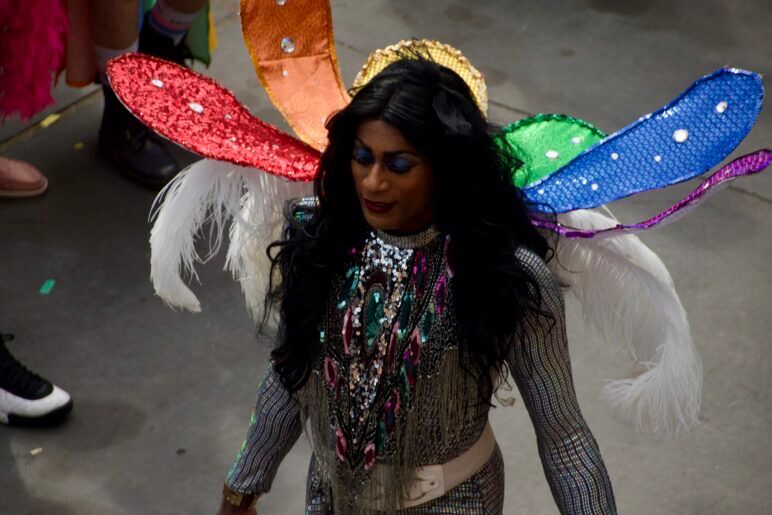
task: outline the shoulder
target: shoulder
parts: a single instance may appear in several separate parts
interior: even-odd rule
[[[540,282],[554,280],[551,272],[542,257],[525,245],[520,245],[515,252],[515,259],[523,270],[532,278]]]
[[[314,196],[309,196],[290,199],[285,206],[285,215],[284,228],[282,232],[285,239],[289,239],[296,235],[305,225],[313,219],[318,205],[318,199]]]
[[[311,220],[318,206],[318,199],[314,196],[309,196],[307,197],[303,197],[291,199],[288,203],[288,214],[291,219],[302,224]]]
[[[515,252],[515,257],[521,268],[534,283],[538,289],[540,295],[544,301],[556,300],[560,299],[562,301],[563,295],[562,291],[555,277],[547,264],[542,257],[528,247],[521,245]]]

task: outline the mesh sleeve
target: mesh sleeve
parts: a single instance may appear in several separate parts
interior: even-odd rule
[[[233,491],[259,495],[268,492],[281,462],[298,439],[302,431],[301,409],[297,401],[286,389],[281,382],[279,376],[270,367],[259,387],[255,409],[251,417],[246,440],[238,454],[227,476],[226,483]]]
[[[542,298],[542,309],[548,316],[532,313],[525,317],[520,337],[514,344],[509,360],[509,366],[532,421],[536,435],[539,453],[546,477],[559,510],[564,514],[617,514],[613,490],[598,445],[581,413],[574,389],[566,333],[564,302],[562,293],[545,263],[534,253],[521,248],[517,256],[526,270],[538,284]]]

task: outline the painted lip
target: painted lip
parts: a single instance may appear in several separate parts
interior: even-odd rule
[[[363,199],[366,207],[370,212],[381,214],[388,212],[397,203],[393,202],[389,203],[384,203],[371,201],[367,199]]]

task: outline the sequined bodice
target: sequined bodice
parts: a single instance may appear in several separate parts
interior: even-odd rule
[[[322,374],[327,387],[330,422],[334,428],[337,459],[354,469],[370,470],[378,457],[388,457],[394,453],[395,445],[394,433],[400,420],[411,408],[423,349],[435,323],[445,310],[447,299],[447,281],[444,256],[445,242],[434,227],[415,235],[395,237],[385,233],[372,233],[359,249],[352,249],[352,261],[331,300],[326,321],[320,332]]]

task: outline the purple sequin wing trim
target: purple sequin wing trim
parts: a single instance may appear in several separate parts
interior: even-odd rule
[[[640,192],[663,187],[690,179],[707,171],[731,153],[751,129],[760,111],[763,97],[763,88],[760,76],[752,72],[735,69],[722,69],[697,81],[672,102],[654,113],[647,115],[588,149],[578,157],[543,181],[524,190],[525,195],[538,211],[560,213],[580,209],[593,208]]]
[[[617,235],[621,233],[631,233],[650,229],[662,223],[673,221],[675,216],[682,216],[711,194],[734,179],[759,173],[772,164],[772,151],[766,149],[742,156],[729,163],[701,183],[699,187],[671,207],[644,221],[633,224],[619,224],[611,228],[597,229],[582,229],[565,226],[553,221],[537,218],[532,218],[532,225],[557,233],[561,236],[573,239],[587,239],[591,238]]]

